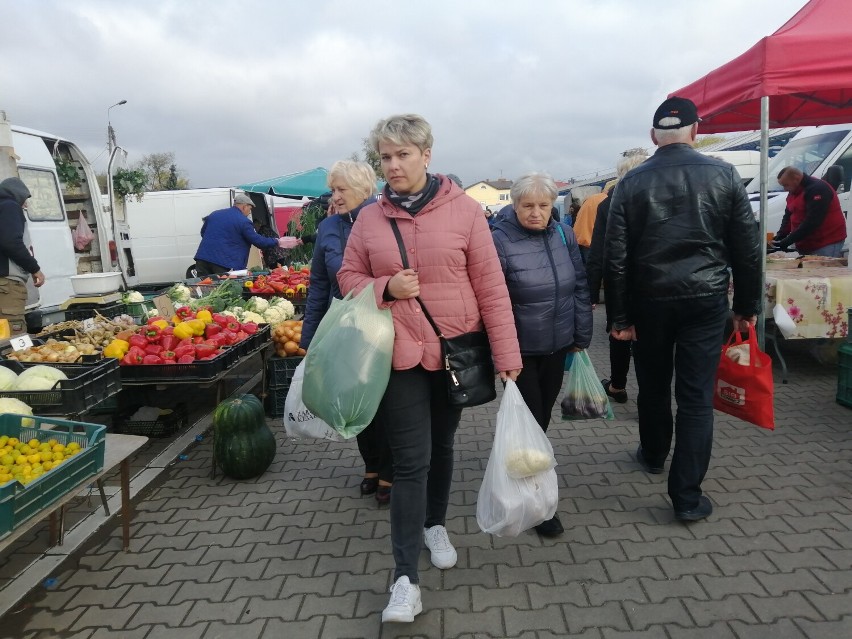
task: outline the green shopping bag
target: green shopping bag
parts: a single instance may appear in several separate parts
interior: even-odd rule
[[[578,420],[598,418],[609,419],[614,419],[614,415],[607,395],[599,380],[586,350],[582,350],[575,353],[570,368],[566,385],[565,395],[561,403],[563,419],[572,420]]]

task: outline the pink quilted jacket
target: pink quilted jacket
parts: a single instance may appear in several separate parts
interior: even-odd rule
[[[480,206],[449,179],[440,176],[442,181],[437,196],[415,217],[393,206],[385,197],[361,211],[352,230],[338,277],[341,292],[359,291],[373,281],[378,308],[391,308],[395,331],[393,369],[406,370],[421,364],[426,370],[437,370],[442,367],[439,341],[415,299],[385,302],[382,296],[390,278],[403,268],[398,246],[389,221],[390,217],[396,218],[408,255],[409,267],[418,271],[422,300],[445,336],[451,337],[485,327],[491,344],[493,359],[498,371],[521,369],[521,359],[510,299],[488,225]]]

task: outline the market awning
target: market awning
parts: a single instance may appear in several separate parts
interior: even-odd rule
[[[239,188],[245,191],[287,197],[317,197],[328,191],[327,180],[328,171],[324,168],[318,167],[313,169],[301,172],[289,174],[256,182],[240,185]]]

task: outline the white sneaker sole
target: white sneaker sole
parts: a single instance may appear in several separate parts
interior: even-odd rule
[[[382,614],[382,623],[410,623],[414,621],[414,617],[422,612],[422,602],[417,602],[414,609],[413,614],[400,614],[395,611],[390,611],[384,610]]]
[[[430,560],[433,566],[437,567],[436,568],[444,570],[449,569],[455,566],[457,562],[457,553],[454,553],[451,560],[447,560],[443,562],[436,560],[430,550]]]

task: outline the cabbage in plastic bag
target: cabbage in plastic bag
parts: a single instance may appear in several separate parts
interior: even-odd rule
[[[378,409],[390,376],[394,337],[393,321],[390,309],[377,309],[371,283],[356,298],[349,295],[342,300],[334,300],[319,325],[305,359],[305,370],[302,388],[302,401],[311,412],[346,438],[354,437],[370,424]]]

